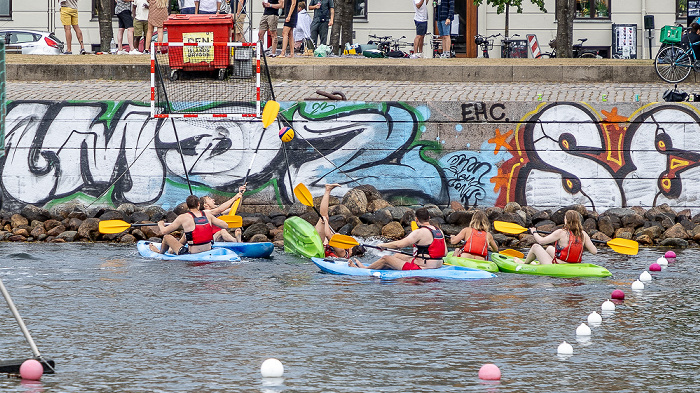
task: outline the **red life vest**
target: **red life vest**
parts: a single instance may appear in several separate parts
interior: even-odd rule
[[[209,243],[213,240],[213,226],[209,222],[204,211],[200,211],[202,215],[199,217],[195,216],[190,210],[189,214],[193,217],[195,225],[195,229],[193,231],[185,233],[187,241],[194,245],[200,245],[204,244]]]
[[[426,259],[441,259],[446,256],[446,245],[444,235],[439,229],[434,229],[427,226],[420,226],[420,230],[424,228],[430,230],[433,237],[433,241],[430,245],[424,246],[413,244],[414,249],[413,252],[414,257],[420,257]]]
[[[488,255],[487,232],[483,231],[479,231],[472,228],[470,237],[467,239],[462,251],[474,255],[479,255],[485,257]]]
[[[331,245],[326,244],[325,246],[324,244],[324,249],[325,257],[327,257],[340,258],[340,257],[335,254],[333,247],[329,246]],[[348,252],[347,250],[343,250],[345,251],[345,256],[341,258],[349,258],[348,257]]]
[[[579,263],[582,261],[583,247],[584,246],[582,240],[574,236],[570,230],[569,233],[569,241],[567,246],[562,248],[558,244],[558,240],[555,244],[555,259],[558,260],[569,263]]]

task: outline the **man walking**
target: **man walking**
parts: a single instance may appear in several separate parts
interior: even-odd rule
[[[334,4],[333,0],[311,0],[307,9],[315,10],[313,20],[311,24],[311,38],[315,46],[319,44],[317,41],[320,35],[320,44],[327,45],[328,28],[333,26],[334,16]]]
[[[78,25],[78,17],[77,4],[78,0],[60,0],[60,17],[62,25],[63,25],[66,39],[66,48],[64,54],[72,54],[71,50],[72,40],[71,25],[75,31],[76,35],[81,47],[80,54],[85,54],[86,52],[84,48],[82,32]]]
[[[412,0],[414,4],[414,20],[416,31],[416,36],[414,40],[414,52],[411,58],[418,58],[422,57],[424,42],[424,38],[427,32],[427,23],[428,13],[427,4],[428,0]]]
[[[438,25],[439,36],[440,36],[442,43],[442,53],[441,58],[451,58],[451,23],[454,18],[454,10],[455,0],[437,0],[437,7],[435,15],[435,19]]]

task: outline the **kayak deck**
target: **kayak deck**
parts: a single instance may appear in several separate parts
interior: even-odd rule
[[[160,249],[161,243],[150,242],[141,240],[142,241],[137,242],[137,250],[141,256],[148,258],[163,260],[175,260],[199,262],[214,262],[218,261],[239,262],[241,258],[234,251],[224,248],[213,248],[208,251],[195,254],[176,255],[169,253],[162,254],[154,252],[149,248],[149,244],[153,244]]]
[[[269,258],[274,250],[274,245],[270,242],[249,243],[225,242],[213,242],[213,248],[225,248],[233,251],[241,257],[254,258]]]
[[[347,260],[340,260],[324,259],[313,257],[312,260],[323,272],[340,275],[361,276],[365,276],[374,277],[386,280],[410,277],[420,277],[446,279],[469,280],[497,277],[493,273],[477,269],[458,266],[445,266],[435,269],[409,270],[382,270],[366,269],[348,266]]]
[[[507,256],[500,254],[492,254],[492,259],[497,265],[502,272],[522,274],[541,275],[556,277],[608,277],[612,275],[606,268],[598,265],[587,263],[559,264],[534,265],[530,264],[521,264],[514,261],[513,257]]]
[[[473,268],[486,271],[495,273],[499,271],[498,267],[493,261],[480,260],[454,256],[454,252],[443,258],[445,264],[464,267]]]

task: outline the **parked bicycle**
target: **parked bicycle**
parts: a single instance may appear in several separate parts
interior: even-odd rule
[[[391,36],[379,36],[370,34],[369,36],[368,44],[372,44],[377,45],[377,49],[382,52],[384,56],[388,56],[390,52],[395,52],[400,51],[404,47],[413,46],[412,43],[403,42],[402,40],[406,38],[405,36],[395,39]]]
[[[476,34],[474,43],[482,48],[482,54],[484,58],[489,58],[489,50],[493,49],[494,38],[501,36],[500,32],[498,34],[487,36]]]
[[[667,26],[662,29],[662,43],[666,45],[660,49],[655,58],[654,62],[655,70],[661,79],[670,83],[679,83],[686,79],[692,70],[697,72],[700,67],[693,47],[700,42],[694,43],[690,45],[681,42],[681,37],[683,32],[683,28],[679,26]],[[673,34],[666,34],[667,28],[673,28]]]
[[[501,55],[502,58],[527,58],[527,45],[525,40],[515,39],[521,35],[517,34],[513,34],[513,35],[502,40]]]
[[[579,43],[573,45],[572,48],[574,58],[603,58],[599,55],[599,51],[594,49],[588,48],[583,48],[583,43],[587,42],[587,37],[582,39],[578,39]],[[550,48],[552,48],[552,52],[543,52],[536,58],[556,58],[556,39],[552,39],[549,43]]]

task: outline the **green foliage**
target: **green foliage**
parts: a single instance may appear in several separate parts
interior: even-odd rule
[[[505,12],[506,6],[513,7],[517,8],[517,13],[522,13],[522,6],[523,0],[473,0],[473,3],[478,6],[482,5],[484,2],[489,5],[496,7],[497,13],[498,14]],[[530,0],[531,3],[537,5],[542,12],[546,13],[547,11],[545,7],[545,0]]]

